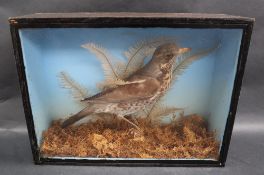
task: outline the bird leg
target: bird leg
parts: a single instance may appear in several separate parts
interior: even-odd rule
[[[135,124],[123,116],[119,115],[117,116],[121,118],[133,126],[138,130],[141,132],[142,132],[140,128]]]

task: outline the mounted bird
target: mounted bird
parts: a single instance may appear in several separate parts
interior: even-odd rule
[[[101,92],[90,97],[86,98],[81,101],[87,105],[84,109],[65,120],[62,124],[62,127],[67,127],[82,119],[83,118],[92,114],[107,113],[113,114],[123,119],[128,122],[135,127],[138,128],[134,123],[128,120],[125,116],[133,114],[154,105],[161,96],[163,96],[166,91],[170,86],[173,78],[174,65],[177,57],[191,50],[188,48],[180,48],[177,44],[173,43],[165,43],[156,48],[154,52],[152,57],[148,63],[138,70],[126,78],[124,79],[124,83],[111,88],[106,89]]]

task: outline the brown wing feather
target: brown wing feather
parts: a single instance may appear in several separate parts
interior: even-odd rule
[[[84,101],[91,103],[97,103],[95,102],[102,103],[102,102],[109,103],[115,103],[123,101],[128,101],[138,99],[147,98],[152,96],[155,95],[158,90],[160,86],[158,80],[150,77],[134,77],[136,78],[130,79],[133,81],[141,79],[141,80],[144,78],[145,81],[140,83],[134,83],[122,85],[115,88],[109,89],[106,90],[93,96],[83,100]]]

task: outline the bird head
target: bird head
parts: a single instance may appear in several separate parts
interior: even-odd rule
[[[168,69],[170,69],[174,63],[176,59],[176,57],[187,52],[191,50],[190,48],[182,48],[178,47],[175,43],[168,43],[160,46],[156,49],[153,55],[152,62],[158,64],[161,70]]]

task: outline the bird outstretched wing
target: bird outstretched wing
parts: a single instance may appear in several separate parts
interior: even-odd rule
[[[130,82],[126,84],[118,86],[117,87],[108,89],[91,97],[85,99],[82,101],[89,103],[117,103],[127,101],[131,101],[149,98],[156,94],[158,92],[160,85],[158,80],[154,78],[148,77],[141,77],[141,79],[138,79],[138,76],[136,80],[130,80]]]

